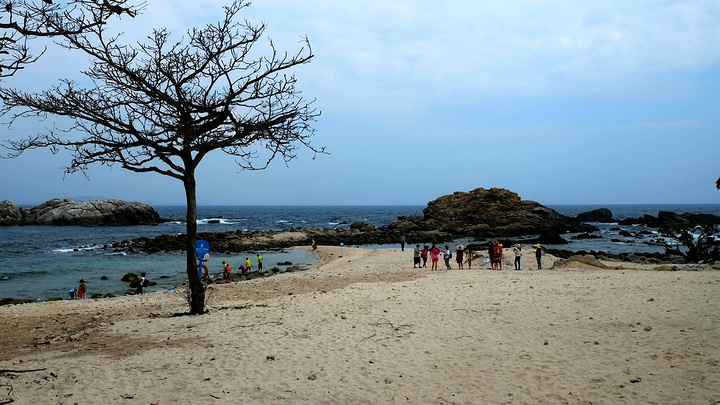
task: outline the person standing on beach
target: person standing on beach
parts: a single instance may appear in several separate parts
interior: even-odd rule
[[[400,239],[401,247],[401,251],[404,251],[405,241],[406,243],[405,235],[403,234]]]
[[[447,270],[451,269],[450,260],[452,258],[452,254],[449,248],[449,245],[445,245],[445,251],[443,252],[444,256],[444,260],[446,267]]]
[[[262,272],[263,268],[262,266],[263,262],[263,257],[259,254],[257,254],[258,268],[258,272]]]
[[[138,282],[138,284],[136,288],[136,294],[142,294],[143,292],[143,287],[145,286],[146,282],[146,276],[144,272],[142,272],[140,277],[137,282]]]
[[[252,271],[251,270],[252,263],[251,263],[250,259],[246,257],[245,264],[245,265],[247,268],[248,272]]]
[[[414,264],[413,268],[416,268],[416,266],[419,268],[421,264],[421,253],[420,249],[419,244],[416,244],[416,246],[414,250],[413,258],[413,262]]]
[[[421,252],[421,255],[423,263],[422,267],[425,268],[426,266],[427,261],[429,252],[429,248],[427,244],[424,244],[424,246]]]
[[[462,244],[457,246],[456,255],[456,262],[458,265],[458,269],[463,269],[464,252],[464,248]]]
[[[470,248],[468,247],[465,252],[465,254],[467,257],[468,269],[471,269],[471,265],[474,253],[474,251]]]
[[[441,253],[440,249],[434,245],[433,244],[430,251],[431,265],[431,271],[436,271],[438,265],[439,257]]]
[[[517,244],[513,246],[513,251],[515,255],[515,260],[514,262],[515,266],[515,270],[521,270],[521,255],[522,257],[521,249],[521,245]]]
[[[503,245],[496,241],[491,244],[489,252],[490,259],[492,266],[492,270],[502,270],[502,246]]]
[[[542,249],[540,245],[538,244],[534,245],[535,249],[536,247],[535,257],[536,255],[537,266],[538,270],[542,269],[542,262],[541,258],[542,254]]]
[[[494,251],[495,242],[491,242],[491,243],[488,250],[488,259],[490,260],[491,264],[491,269],[494,270],[495,270],[495,266]]]
[[[85,279],[81,279],[79,283],[79,285],[77,293],[78,299],[85,299],[86,291],[87,288],[85,283],[84,280]]]

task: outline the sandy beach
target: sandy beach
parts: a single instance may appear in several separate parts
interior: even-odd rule
[[[476,259],[472,270],[412,269],[412,250],[388,249],[379,250],[320,246],[321,259],[308,270],[212,287],[208,303],[209,313],[201,316],[172,316],[188,309],[183,297],[174,291],[98,300],[48,302],[0,307],[0,404],[578,404],[720,404],[720,270],[656,271],[655,266],[604,262],[611,269],[602,269],[577,262],[549,270],[528,270],[534,265],[529,248],[524,258],[525,270],[515,272],[509,256],[500,272]],[[551,269],[554,258],[545,256],[544,266]]]

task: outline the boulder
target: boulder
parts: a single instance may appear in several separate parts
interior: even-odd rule
[[[576,219],[582,222],[590,222],[609,223],[614,222],[612,217],[612,213],[609,209],[605,208],[602,208],[584,212],[577,215]]]
[[[0,226],[15,225],[22,224],[23,219],[22,214],[22,209],[18,206],[9,201],[5,200],[0,203]]]
[[[155,209],[149,205],[137,202],[127,202],[113,199],[105,200],[72,201],[68,199],[53,199],[35,207],[27,209],[21,211],[21,219],[18,219],[17,211],[11,203],[7,202],[0,203],[0,225],[69,225],[96,226],[111,225],[115,226],[126,225],[155,225],[163,221]]]

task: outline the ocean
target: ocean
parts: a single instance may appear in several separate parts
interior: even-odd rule
[[[159,283],[145,291],[153,291],[173,288],[186,282],[185,252],[161,253],[119,253],[102,247],[117,241],[129,240],[143,236],[153,237],[163,234],[179,234],[185,232],[185,206],[155,206],[161,217],[173,220],[156,226],[82,227],[27,226],[19,227],[0,227],[0,298],[10,297],[43,300],[53,297],[67,298],[69,288],[76,288],[81,277],[86,281],[89,293],[122,295],[130,290],[127,283],[119,281],[124,274],[146,272],[148,279]],[[410,206],[198,206],[198,232],[219,232],[240,230],[283,230],[295,227],[314,228],[348,228],[353,222],[362,222],[377,226],[385,226],[397,220],[397,216],[422,215],[424,205]],[[643,228],[635,226],[624,227],[613,224],[596,224],[603,239],[571,240],[572,234],[564,236],[571,242],[567,245],[545,246],[576,251],[602,250],[610,253],[663,252],[663,248],[654,244],[651,237],[643,239],[630,239],[619,236],[620,228],[634,232]],[[720,204],[698,205],[548,205],[560,213],[574,217],[579,213],[602,207],[610,209],[615,219],[636,218],[645,214],[656,215],[661,210],[666,211],[720,214]],[[211,245],[211,260],[207,263],[212,276],[217,277],[222,273],[221,262],[226,260],[235,270],[248,256],[255,265],[256,253],[263,254],[266,270],[284,262],[300,265],[312,263],[315,259],[311,253],[289,249],[277,251],[247,252],[236,254],[213,254]],[[399,246],[375,245],[367,248],[385,248]],[[430,241],[407,241],[412,243]]]

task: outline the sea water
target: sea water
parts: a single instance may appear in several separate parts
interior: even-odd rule
[[[159,285],[145,289],[151,291],[175,288],[187,281],[185,252],[139,253],[115,252],[102,246],[143,236],[152,237],[164,234],[185,234],[185,206],[155,206],[161,216],[172,221],[154,226],[86,227],[65,226],[61,227],[45,226],[0,227],[0,297],[28,298],[42,300],[52,297],[68,298],[68,289],[77,287],[81,278],[86,281],[89,293],[122,295],[129,291],[128,284],[120,281],[124,274],[146,272],[149,280],[156,281]],[[377,226],[386,226],[396,221],[398,216],[421,215],[423,206],[198,206],[198,232],[220,232],[240,230],[284,230],[296,227],[312,228],[347,229],[353,222],[362,222]],[[592,224],[599,227],[601,239],[573,240],[574,234],[563,235],[570,243],[566,245],[550,245],[545,247],[573,250],[604,251],[611,253],[662,252],[664,248],[653,243],[653,237],[625,238],[618,235],[623,228],[632,232],[654,229],[637,226],[620,226],[616,224]],[[559,205],[550,207],[562,214],[574,217],[579,213],[602,207],[609,208],[615,219],[636,218],[646,214],[657,215],[658,211],[705,213],[720,215],[720,204],[705,205]],[[264,256],[264,270],[274,267],[281,262],[290,262],[294,265],[305,265],[313,262],[315,258],[311,253],[292,249],[226,254],[213,253],[211,245],[211,260],[207,263],[211,276],[219,277],[222,271],[221,262],[226,260],[234,270],[248,257],[256,267],[256,252]],[[400,247],[396,244],[367,246],[374,248]],[[409,244],[434,241],[408,241]]]
[[[149,280],[157,282],[156,286],[146,287],[145,292],[176,288],[187,281],[185,252],[137,253],[116,252],[103,246],[144,236],[153,237],[165,234],[182,234],[186,232],[186,211],[184,206],[155,206],[161,217],[172,221],[154,226],[114,226],[92,227],[66,226],[22,226],[0,227],[0,297],[27,298],[43,300],[52,297],[69,298],[69,288],[77,288],[81,278],[85,280],[89,293],[123,295],[130,291],[128,284],[120,281],[124,274],[145,272]],[[295,227],[313,228],[348,228],[353,222],[362,222],[378,226],[389,225],[401,215],[422,214],[422,206],[342,206],[338,207],[310,206],[198,206],[198,232],[221,232],[241,230],[283,230]],[[294,265],[308,265],[316,259],[313,253],[292,249],[230,253],[214,253],[211,245],[210,260],[207,264],[211,277],[222,277],[222,261],[229,263],[234,272],[248,257],[257,269],[257,253],[262,254],[264,271],[277,266],[282,272],[289,266],[277,264],[290,262]]]

